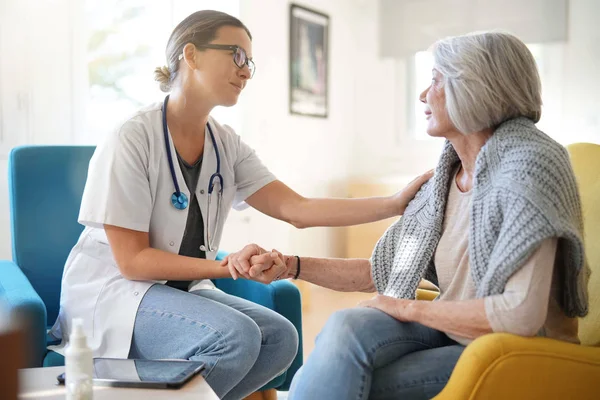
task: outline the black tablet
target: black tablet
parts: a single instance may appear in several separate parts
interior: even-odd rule
[[[183,360],[152,360],[130,359],[98,358],[94,358],[93,363],[93,380],[95,385],[122,387],[157,388],[178,388],[204,369],[204,363],[200,362]],[[64,382],[64,373],[56,379]]]

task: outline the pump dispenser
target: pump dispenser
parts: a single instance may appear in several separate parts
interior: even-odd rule
[[[69,344],[65,351],[65,380],[67,395],[67,400],[91,400],[93,397],[93,385],[92,381],[93,367],[93,357],[92,350],[88,347],[86,338],[83,327],[83,320],[79,318],[72,319],[72,330],[69,339]]]

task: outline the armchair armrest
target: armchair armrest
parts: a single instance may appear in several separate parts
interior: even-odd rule
[[[433,301],[438,297],[439,293],[439,288],[435,285],[427,280],[421,279],[415,294],[415,300]]]
[[[467,346],[459,360],[446,387],[435,399],[439,400],[454,399],[463,399],[476,400],[549,398],[556,399],[576,398],[581,399],[597,399],[600,392],[600,348],[583,346],[541,337],[531,337],[527,338],[504,333],[497,333],[480,337]]]
[[[47,317],[46,308],[42,300],[19,267],[11,261],[2,260],[0,263],[0,296],[7,304],[11,313],[18,316],[18,321],[21,325],[25,333],[25,343],[28,343],[26,363],[28,367],[40,367],[46,353],[46,321]]]
[[[438,291],[418,288],[416,291],[416,300],[431,301],[432,301],[438,297],[439,293]]]

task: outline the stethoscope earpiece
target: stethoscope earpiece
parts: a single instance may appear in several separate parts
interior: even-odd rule
[[[217,164],[216,172],[210,178],[208,188],[207,218],[205,219],[206,225],[206,235],[208,243],[208,250],[213,252],[218,249],[213,247],[214,235],[216,237],[219,222],[220,212],[224,183],[222,175],[220,173],[220,156],[215,137],[209,124],[207,122],[207,127],[214,147]],[[174,208],[179,210],[183,210],[187,208],[189,204],[188,198],[180,189],[177,181],[168,135],[168,129],[166,113],[169,96],[166,95],[163,106],[163,130],[168,160],[171,174],[175,190],[171,197],[171,202]],[[219,187],[217,201],[216,227],[212,238],[210,231],[210,211],[212,196],[214,185],[214,180],[219,181]]]

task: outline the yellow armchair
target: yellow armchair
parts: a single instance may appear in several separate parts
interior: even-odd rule
[[[589,315],[579,320],[579,337],[582,345],[577,345],[541,337],[527,338],[501,333],[485,335],[472,342],[461,356],[447,385],[434,400],[458,399],[462,400],[529,399],[600,399],[600,145],[580,143],[568,147],[582,199],[584,226],[584,237],[588,262],[593,272],[589,284],[590,304]]]
[[[541,337],[528,338],[502,333],[484,335],[471,343],[462,354],[447,385],[434,400],[460,399],[462,400],[497,399],[600,399],[600,348],[594,348]]]

